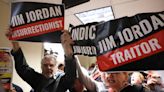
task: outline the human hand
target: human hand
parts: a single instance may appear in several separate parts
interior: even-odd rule
[[[12,41],[13,51],[17,51],[20,47],[18,42]],[[10,28],[9,27],[8,32],[7,30],[5,34],[7,38],[11,37],[12,35],[12,29]]]
[[[150,74],[147,80],[147,84],[150,85],[161,85],[162,81],[160,76],[155,74],[152,74],[151,76]]]
[[[5,34],[7,38],[11,37],[12,35],[12,29],[10,27],[6,32]]]
[[[71,36],[67,30],[63,30],[62,32],[64,33],[61,35],[61,42],[66,56],[68,56],[68,57],[73,55],[72,45],[74,44],[73,40],[72,40]]]

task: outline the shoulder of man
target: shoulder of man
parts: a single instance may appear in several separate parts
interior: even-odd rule
[[[149,92],[151,91],[146,91],[144,87],[141,85],[130,85],[126,87],[120,92]]]
[[[133,85],[134,89],[138,91],[136,92],[151,92],[148,88],[142,85]]]
[[[65,73],[63,72],[57,72],[55,75],[56,79],[58,79],[65,75]]]

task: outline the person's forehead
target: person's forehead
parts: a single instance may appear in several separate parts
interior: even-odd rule
[[[137,74],[132,74],[131,77],[141,77]]]
[[[115,74],[120,75],[125,73],[123,72],[103,72],[106,74]]]
[[[159,77],[161,76],[157,74],[153,74],[150,76],[155,77]]]
[[[53,59],[44,59],[43,62],[43,64],[51,63],[52,64],[56,64],[56,61]]]

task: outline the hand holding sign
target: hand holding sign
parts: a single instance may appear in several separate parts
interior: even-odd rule
[[[72,46],[74,43],[68,31],[66,30],[64,30],[62,35],[61,36],[61,42],[64,49],[65,55],[68,56],[72,56],[73,54]]]
[[[12,37],[12,29],[10,27],[6,32],[5,34],[8,39],[11,35]]]
[[[20,47],[18,42],[16,42],[12,41],[13,51],[17,51]],[[5,33],[7,34],[5,34],[8,39],[12,34],[12,29],[10,27],[9,30]]]

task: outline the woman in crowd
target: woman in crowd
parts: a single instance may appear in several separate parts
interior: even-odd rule
[[[144,81],[145,80],[143,75],[139,72],[133,72],[131,75],[131,81],[130,81],[132,85],[142,85]]]

